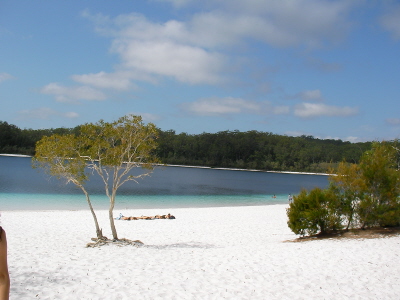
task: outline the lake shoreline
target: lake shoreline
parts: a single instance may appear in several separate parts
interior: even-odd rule
[[[254,169],[250,169],[230,168],[214,167],[200,166],[180,165],[167,164],[163,165],[160,164],[160,166],[174,167],[193,168],[204,169],[219,170],[240,171],[256,172],[269,173],[286,174],[307,175],[315,175],[328,176],[331,174],[327,173],[321,173],[305,172],[285,171],[269,171]]]
[[[157,164],[157,166],[175,167],[188,168],[204,169],[221,170],[238,171],[259,172],[269,173],[286,174],[308,175],[315,175],[328,176],[331,174],[325,173],[304,172],[286,171],[268,171],[255,169],[251,169],[229,168],[216,167],[198,166],[184,165],[166,164]],[[14,154],[0,154],[0,156],[21,157],[33,157],[29,155]]]

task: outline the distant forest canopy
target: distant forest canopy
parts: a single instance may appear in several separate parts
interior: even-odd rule
[[[15,125],[9,124],[6,122],[0,121],[0,153],[17,154],[34,155],[36,142],[40,140],[44,136],[49,136],[55,134],[60,134],[60,135],[79,132],[79,127],[72,129],[63,128],[51,129],[40,129],[36,130],[32,129],[21,129]]]
[[[168,164],[200,166],[281,171],[326,172],[332,166],[342,161],[353,163],[358,163],[361,156],[365,151],[371,149],[372,142],[354,143],[330,139],[318,139],[311,136],[305,136],[293,137],[266,132],[252,131],[243,132],[237,131],[223,131],[215,133],[190,134],[184,133],[177,134],[174,130],[163,131],[159,129],[157,154],[163,163]],[[43,136],[49,136],[53,134],[62,134],[79,133],[79,126],[72,128],[40,129],[21,129],[16,126],[0,121],[0,153],[34,155],[35,145]]]

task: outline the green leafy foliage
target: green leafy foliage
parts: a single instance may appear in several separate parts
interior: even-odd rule
[[[65,179],[67,183],[70,182],[79,187],[85,195],[95,223],[97,237],[102,238],[103,236],[88,193],[85,188],[85,183],[88,178],[88,174],[85,172],[86,164],[86,159],[81,155],[82,147],[81,139],[72,134],[62,135],[55,134],[51,136],[44,136],[36,145],[36,153],[32,160],[32,164],[34,168],[40,168],[44,169],[46,173],[59,179]]]
[[[361,160],[360,167],[362,171],[363,178],[366,186],[365,195],[359,205],[359,217],[364,226],[372,226],[376,225],[385,226],[398,226],[400,223],[400,203],[399,199],[400,193],[400,185],[397,155],[396,149],[391,145],[387,143],[377,143],[373,145],[373,149],[364,153]]]
[[[342,229],[342,222],[340,214],[338,214],[338,207],[340,206],[334,194],[329,189],[323,190],[319,188],[315,188],[309,192],[302,190],[300,194],[294,197],[293,203],[291,202],[287,211],[289,228],[296,234],[303,235],[313,235],[319,232],[324,233],[331,231]]]
[[[44,136],[36,145],[36,154],[33,159],[33,167],[37,168],[38,167],[43,168],[49,175],[54,176],[59,179],[63,178],[67,180],[67,182],[72,182],[77,185],[83,185],[88,178],[87,174],[85,172],[86,163],[84,158],[80,156],[79,141],[75,135],[61,135],[55,134],[51,136]]]
[[[340,163],[335,173],[330,176],[330,186],[327,190],[314,189],[309,192],[303,191],[295,197],[287,211],[288,219],[288,225],[295,234],[304,235],[311,235],[320,232],[333,231],[342,228],[359,227],[363,228],[377,226],[400,226],[400,191],[399,152],[397,145],[398,141],[390,142],[374,143],[372,149],[364,153],[359,164],[348,164],[344,162]]]

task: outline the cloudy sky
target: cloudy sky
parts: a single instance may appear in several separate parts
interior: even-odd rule
[[[129,113],[142,115],[146,122],[152,122],[162,129],[192,134],[230,130],[255,130],[293,136],[304,135],[353,141],[367,141],[400,138],[400,2],[371,0],[204,0],[77,0],[61,1],[1,0],[0,6],[0,120],[25,128],[45,128],[68,127],[100,120],[111,121]]]

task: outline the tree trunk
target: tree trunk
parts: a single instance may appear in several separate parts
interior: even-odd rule
[[[348,223],[346,229],[346,231],[348,231],[353,219],[353,216],[354,212],[352,211],[349,216]]]
[[[80,187],[84,193],[89,206],[91,212],[95,223],[96,231],[97,238],[99,239],[103,238],[102,231],[99,226],[98,222],[97,217],[92,206],[89,195],[83,186],[80,186]]]
[[[110,224],[112,232],[113,238],[114,240],[118,240],[118,237],[117,232],[115,226],[113,215],[113,211],[115,203],[115,193],[114,190],[110,198],[109,216]]]

